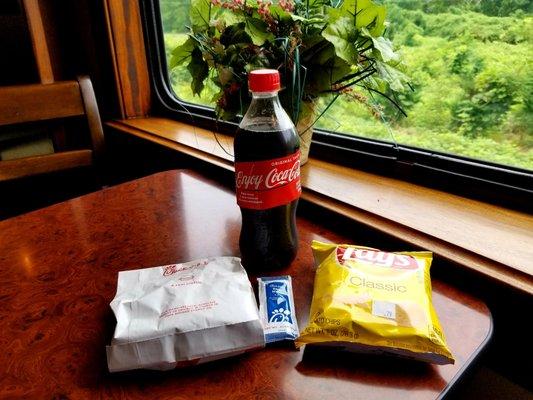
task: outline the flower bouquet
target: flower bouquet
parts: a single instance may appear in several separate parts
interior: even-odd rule
[[[277,0],[276,4],[268,0],[191,0],[189,33],[186,41],[173,50],[170,62],[170,69],[185,64],[192,78],[191,87],[193,94],[202,94],[207,79],[211,79],[218,89],[212,99],[218,118],[230,120],[246,111],[251,100],[247,85],[247,72],[259,68],[271,68],[279,70],[284,88],[280,93],[280,101],[297,127],[302,143],[303,163],[307,158],[313,125],[339,96],[343,95],[379,110],[374,96],[379,95],[401,110],[396,94],[404,90],[407,80],[399,68],[400,56],[394,50],[391,42],[384,37],[386,8],[370,0]],[[319,98],[327,99],[320,113],[316,105]]]

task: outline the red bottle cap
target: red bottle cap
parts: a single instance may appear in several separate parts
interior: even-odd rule
[[[280,75],[278,70],[272,69],[259,69],[250,72],[248,78],[248,84],[250,91],[255,92],[271,92],[280,90]]]

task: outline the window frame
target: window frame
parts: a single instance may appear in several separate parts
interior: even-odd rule
[[[323,129],[314,128],[311,156],[335,163],[405,180],[469,197],[518,209],[529,211],[533,200],[533,172],[522,168],[504,165],[412,146],[327,131]],[[152,87],[155,94],[153,108],[157,113],[184,122],[233,135],[237,128],[237,123],[217,120],[213,108],[180,100],[172,90],[168,71],[159,4],[159,0],[141,0],[141,12]]]

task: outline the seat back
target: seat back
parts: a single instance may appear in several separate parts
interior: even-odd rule
[[[95,96],[91,82],[88,77],[81,77],[74,81],[65,81],[48,84],[38,84],[0,87],[0,126],[81,116],[86,118],[91,140],[91,149],[86,149],[56,152],[51,154],[27,157],[11,160],[0,161],[0,181],[4,181],[73,168],[91,165],[101,157],[104,149],[104,140],[103,131]]]

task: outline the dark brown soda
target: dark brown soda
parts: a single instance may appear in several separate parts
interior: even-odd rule
[[[242,263],[245,268],[252,270],[274,270],[283,268],[289,265],[295,258],[298,246],[298,236],[296,226],[296,212],[298,200],[294,200],[288,204],[265,210],[241,209],[242,225],[239,244],[240,246]],[[270,131],[254,130],[252,125],[251,129],[238,129],[234,142],[235,162],[261,161],[279,158],[293,154],[298,150],[300,145],[298,135],[295,129],[279,130]]]

